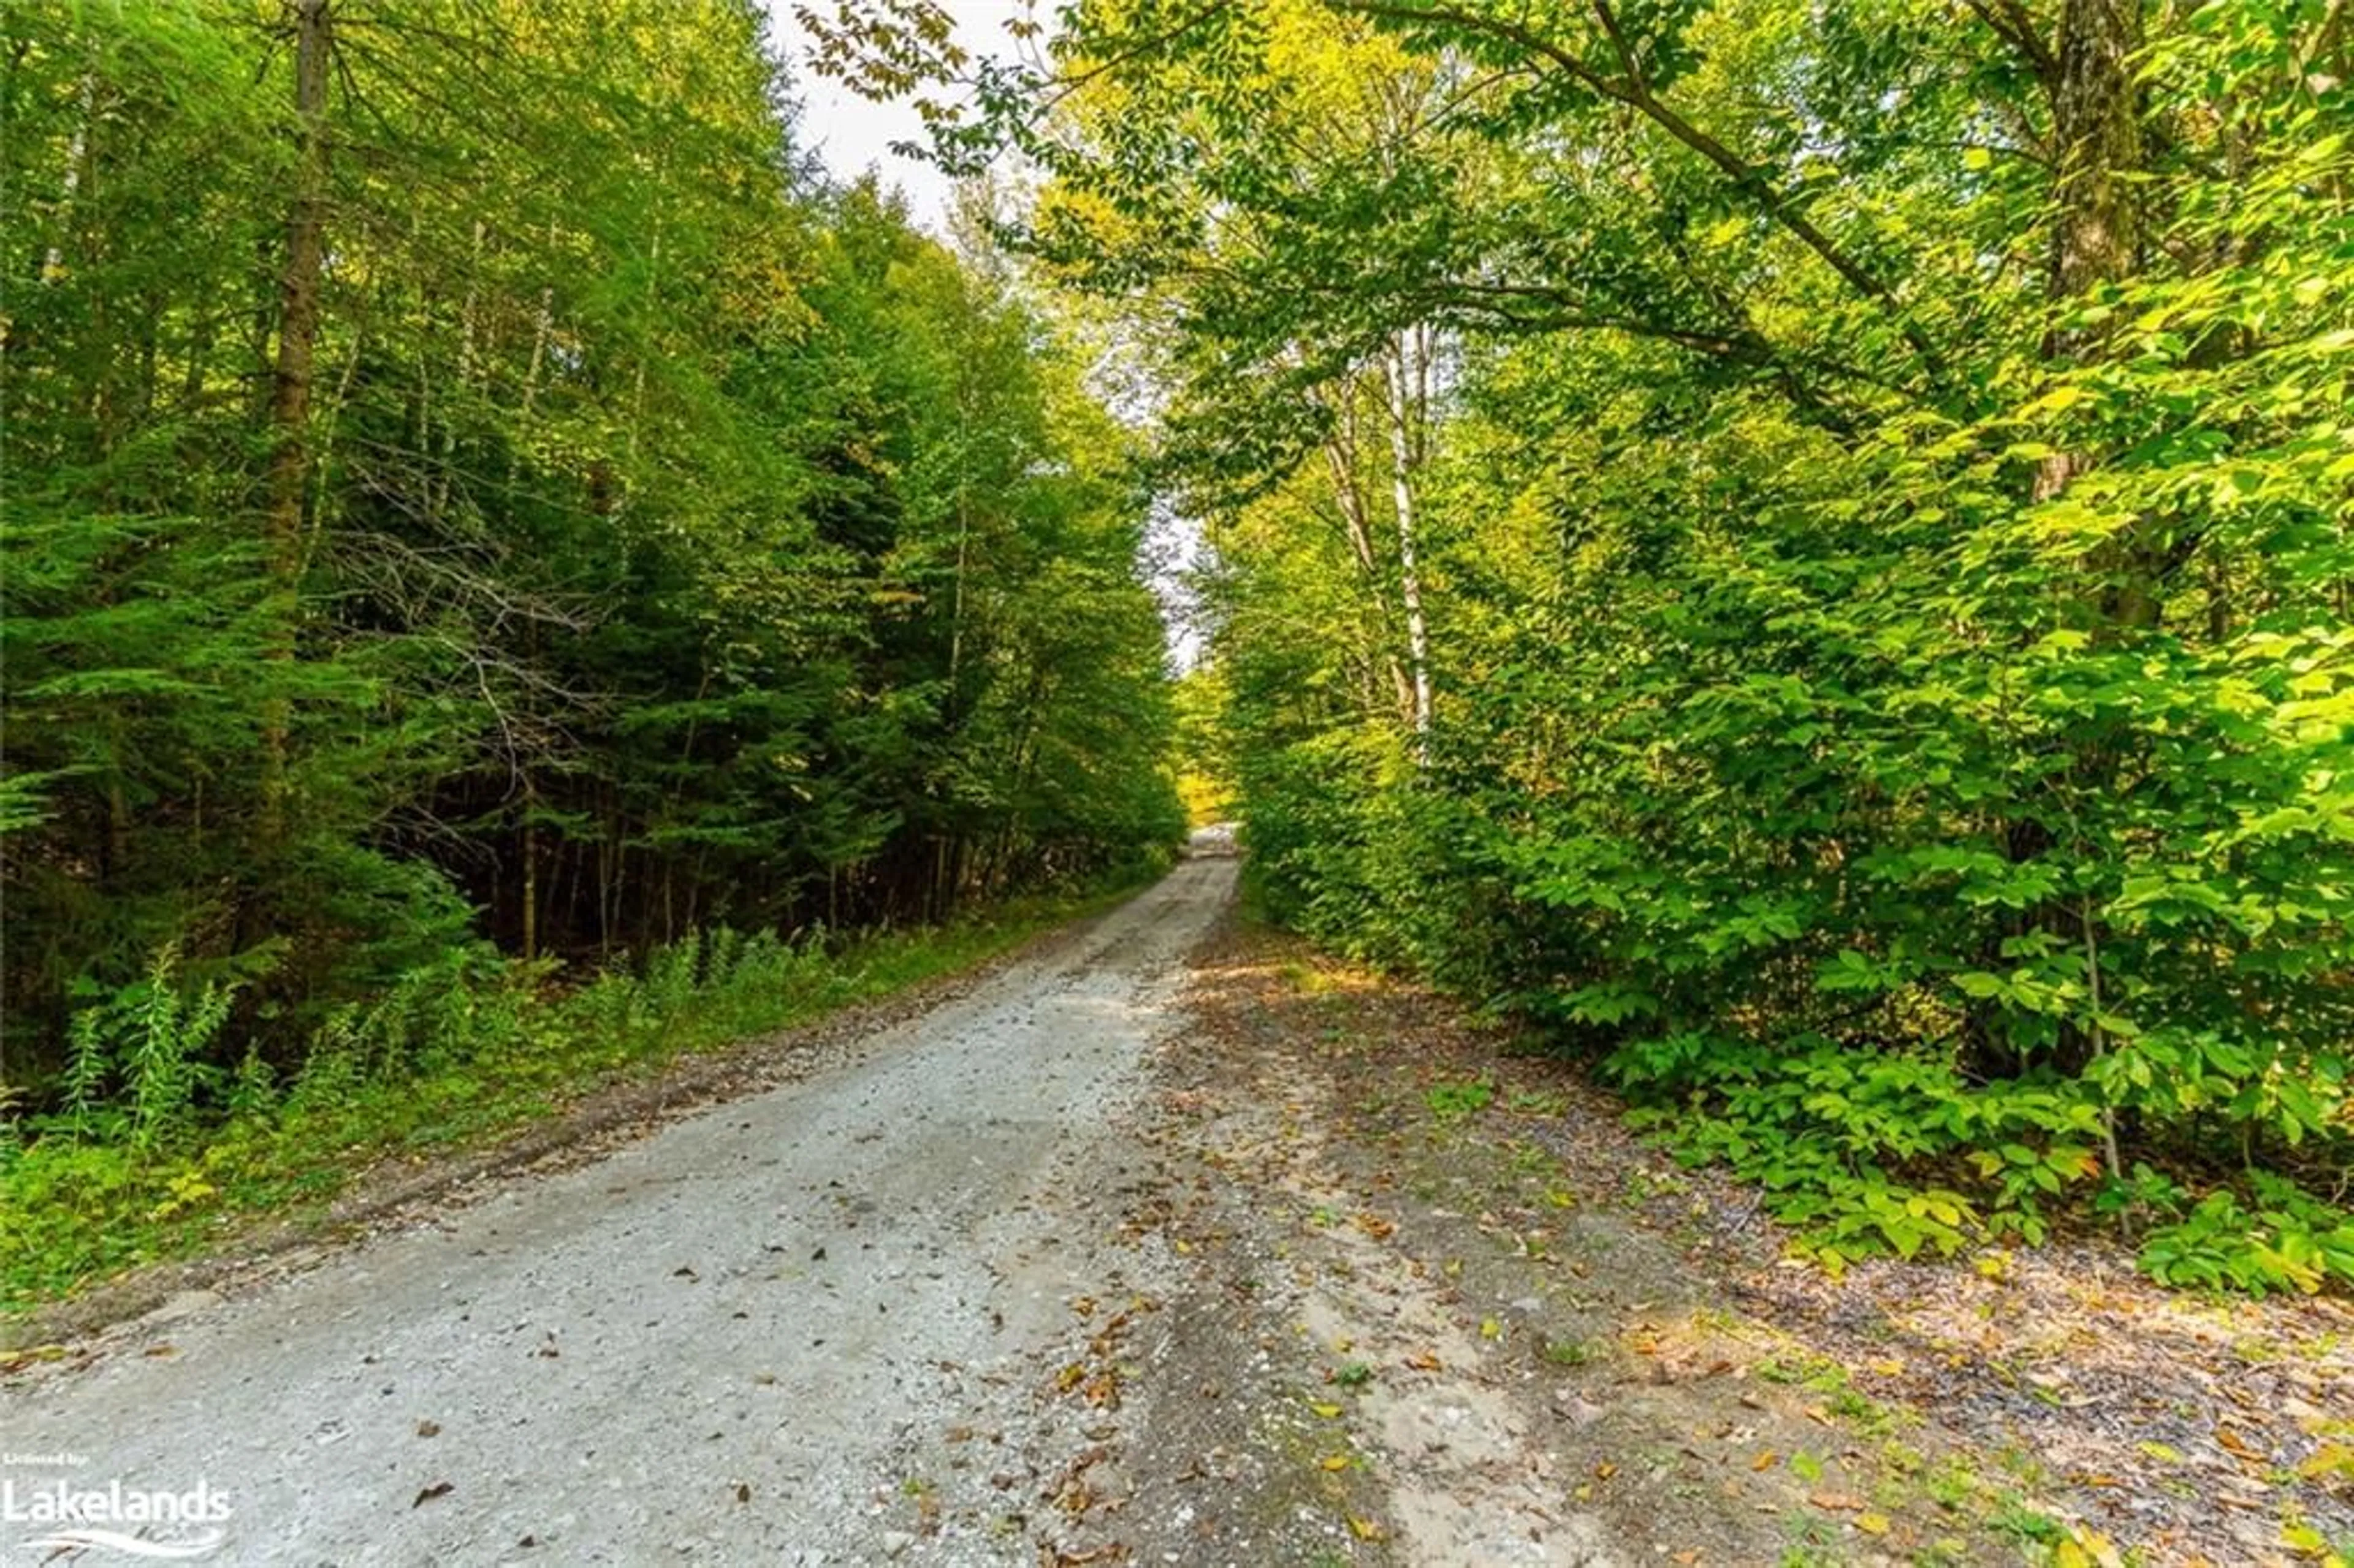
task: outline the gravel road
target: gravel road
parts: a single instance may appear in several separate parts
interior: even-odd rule
[[[132,1301],[181,1291],[162,1312],[90,1336],[48,1321],[59,1353],[0,1356],[0,1568],[58,1562],[122,1568],[186,1543],[211,1564],[871,1564],[898,1568],[1538,1568],[2018,1561],[2024,1518],[2050,1532],[2172,1509],[2136,1546],[2152,1563],[2273,1560],[2285,1518],[2333,1526],[2343,1497],[2322,1489],[2211,1507],[2244,1467],[2286,1467],[2345,1385],[2339,1313],[2169,1303],[2108,1266],[2005,1257],[2002,1272],[1887,1266],[1810,1287],[1751,1226],[1755,1197],[1641,1145],[1612,1102],[1444,1001],[1234,917],[1232,839],[1211,832],[1157,888],[951,987],[682,1067],[592,1117],[559,1152],[408,1171],[366,1240],[174,1273]],[[2094,1389],[2172,1392],[2009,1404],[2010,1418],[1921,1402],[2016,1358]],[[2179,1432],[2219,1388],[2235,1414],[2210,1456]],[[2043,1477],[2129,1474],[2162,1478],[2072,1496]],[[158,1492],[194,1521],[133,1517]]]
[[[1102,921],[1002,969],[956,1000],[865,1040],[848,1061],[806,1081],[704,1110],[592,1165],[505,1184],[486,1200],[394,1230],[296,1275],[207,1296],[115,1335],[97,1361],[0,1394],[0,1564],[48,1561],[60,1531],[94,1528],[88,1504],[62,1526],[36,1516],[54,1491],[207,1492],[227,1520],[113,1527],[153,1542],[221,1539],[206,1562],[332,1563],[1038,1562],[1037,1478],[1087,1465],[1086,1404],[1038,1396],[1120,1291],[1146,1289],[1138,1257],[1072,1215],[1135,1172],[1118,1119],[1142,1092],[1145,1057],[1173,1022],[1183,958],[1231,895],[1233,861],[1199,858]],[[136,1562],[118,1545],[75,1561]]]

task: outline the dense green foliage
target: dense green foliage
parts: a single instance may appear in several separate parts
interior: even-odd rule
[[[2342,7],[2302,0],[1083,0],[1066,14],[1050,81],[986,66],[945,153],[1018,141],[1052,175],[1020,238],[1072,283],[1118,300],[1176,378],[1165,455],[1211,532],[1215,641],[1257,885],[1280,917],[1540,1022],[1708,1155],[1755,1179],[1822,1260],[2041,1236],[2062,1217],[2121,1216],[2160,1278],[2258,1289],[2354,1285],[2349,1033],[2354,1033],[2354,549],[2352,57]],[[843,36],[922,56],[922,4],[870,7]]]
[[[1083,388],[1083,366],[1000,265],[961,260],[870,188],[827,188],[792,150],[790,111],[756,10],[737,1],[179,0],[133,5],[39,0],[0,9],[0,583],[5,583],[5,962],[0,962],[0,1097],[9,1135],[147,1145],[352,1068],[390,1081],[440,1061],[442,1011],[505,1008],[568,963],[688,965],[698,927],[814,934],[945,917],[977,900],[1120,874],[1167,851],[1183,826],[1165,758],[1172,723],[1157,612],[1134,567],[1145,514],[1129,439]]]
[[[1235,759],[1225,718],[1230,698],[1219,669],[1206,664],[1191,669],[1174,683],[1172,694],[1175,717],[1174,750],[1179,787],[1191,821],[1196,827],[1226,821],[1234,810]]]

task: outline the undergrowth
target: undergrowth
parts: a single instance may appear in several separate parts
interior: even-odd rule
[[[174,951],[160,951],[140,983],[87,1005],[76,1018],[73,1061],[60,1107],[38,1117],[11,1118],[0,1100],[0,1313],[17,1313],[142,1263],[198,1251],[243,1221],[323,1205],[373,1163],[483,1144],[548,1116],[599,1087],[656,1072],[674,1060],[814,1018],[982,961],[1053,926],[1119,901],[1119,892],[1023,900],[950,926],[871,937],[839,948],[722,928],[693,935],[634,967],[615,968],[568,991],[553,986],[552,965],[504,961],[484,949],[464,949],[408,976],[372,1003],[339,1010],[318,1027],[298,1073],[284,1078],[251,1054],[232,1073],[202,1061],[227,1012],[234,984],[181,985]]]
[[[2354,1288],[2354,1215],[2277,1171],[2252,1165],[2199,1179],[2185,1159],[2170,1171],[2143,1160],[2112,1165],[2100,1104],[2079,1086],[2048,1076],[1978,1085],[1923,1054],[1861,1056],[1833,1048],[1766,1056],[1719,1040],[1711,1050],[1660,1041],[1623,1047],[1606,1062],[1606,1072],[1638,1097],[1663,1082],[1685,1087],[1682,1099],[1638,1105],[1630,1119],[1659,1133],[1688,1162],[1718,1161],[1763,1189],[1766,1209],[1795,1233],[1797,1249],[1836,1273],[1861,1256],[1944,1255],[1991,1243],[2041,1243],[2062,1220],[2114,1222],[2134,1237],[2143,1271],[2168,1286],[2264,1294]]]

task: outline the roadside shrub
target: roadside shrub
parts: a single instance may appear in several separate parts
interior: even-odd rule
[[[2344,1174],[2354,1163],[2354,704],[2343,374],[2354,281],[2342,217],[2319,219],[2298,192],[2354,167],[2349,143],[2283,131],[2264,186],[2183,209],[2170,241],[2232,256],[2253,223],[2297,238],[2216,271],[2124,281],[2050,331],[2112,330],[2112,354],[2062,367],[2036,351],[1988,358],[1969,407],[1877,408],[1851,430],[1803,422],[1755,388],[1696,390],[1655,346],[1599,337],[1470,354],[1448,468],[1429,487],[1465,509],[1429,567],[1450,588],[1434,637],[1450,652],[1432,765],[1416,777],[1392,726],[1313,707],[1310,676],[1253,683],[1246,647],[1232,684],[1244,734],[1280,737],[1271,763],[1243,753],[1244,809],[1271,914],[1357,953],[1412,963],[1593,1062],[1690,1155],[1728,1162],[1833,1267],[1872,1251],[1911,1256],[2110,1219],[2135,1239],[2154,1276],[2199,1287],[2349,1288]],[[2056,492],[2039,477],[2067,453],[2092,454]]]
[[[201,1091],[217,1085],[224,1076],[205,1057],[228,1019],[238,981],[183,985],[177,943],[157,948],[142,980],[78,1008],[69,1024],[69,1054],[60,1113],[40,1119],[36,1129],[84,1141],[124,1141],[142,1150],[189,1127]]]

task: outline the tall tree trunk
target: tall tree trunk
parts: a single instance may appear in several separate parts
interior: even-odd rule
[[[429,472],[426,482],[429,517],[438,521],[444,517],[454,490],[457,469],[456,457],[460,423],[466,412],[465,398],[470,395],[477,374],[478,355],[477,346],[482,257],[487,226],[478,217],[472,224],[467,280],[460,308],[460,329],[453,397],[442,417],[438,445],[438,472]],[[420,355],[420,376],[426,374]],[[420,453],[429,450],[420,443]]]
[[[181,413],[192,414],[200,407],[205,396],[211,352],[219,334],[221,313],[216,308],[207,307],[194,313],[189,325],[186,355],[180,397]]]
[[[608,798],[604,828],[598,843],[598,884],[597,894],[599,958],[610,958],[620,895],[622,856],[618,806]]]
[[[2058,73],[2052,90],[2058,185],[2052,268],[2052,292],[2063,301],[2132,275],[2138,268],[2143,227],[2140,199],[2134,185],[2143,163],[2143,141],[2133,58],[2143,44],[2141,0],[2066,0],[2057,53]],[[2082,349],[2082,336],[2068,336],[2059,345],[2067,353]]]
[[[76,123],[69,142],[58,211],[57,227],[42,258],[37,276],[44,284],[54,282],[62,275],[65,259],[64,231],[75,222],[77,199],[86,177],[90,153],[90,129],[96,115],[98,77],[95,70],[86,70],[81,79]]]
[[[553,289],[543,285],[535,314],[532,345],[526,367],[520,403],[521,423],[520,438],[508,444],[505,483],[507,511],[511,514],[516,510],[522,454],[528,442],[553,318]],[[554,250],[558,230],[551,219],[547,238],[548,249]]]
[[[523,959],[527,962],[537,959],[539,945],[539,874],[535,793],[526,775],[525,786],[519,846],[522,867],[521,944]]]
[[[1387,669],[1400,721],[1412,724],[1415,714],[1414,686],[1394,647],[1394,629],[1393,614],[1373,546],[1360,476],[1353,384],[1343,384],[1338,423],[1322,448],[1347,541],[1365,579],[1374,611],[1381,647],[1378,655]]]
[[[2139,270],[2145,224],[2139,184],[2145,151],[2134,60],[2143,42],[2142,0],[2064,0],[2051,84],[2056,178],[2050,291],[2055,307],[2063,308],[2103,287],[2130,279]],[[2101,606],[2105,618],[2119,627],[2147,628],[2158,620],[2158,551],[2146,525],[2128,528],[2094,563],[2105,577]],[[2046,346],[2047,357],[2063,364],[2095,361],[2106,352],[2109,334],[2105,329],[2055,328]],[[2097,460],[2086,451],[2060,451],[2042,461],[2034,489],[2039,501],[2057,496]]]
[[[2106,287],[2131,280],[2140,270],[2145,225],[2141,185],[2145,154],[2135,60],[2143,42],[2142,0],[2062,0],[2058,37],[2044,78],[2052,111],[2054,189],[2048,295],[2057,314]],[[2163,552],[2153,518],[2132,520],[2090,557],[2094,607],[2110,634],[2129,634],[2156,626],[2160,617],[2159,580]],[[2064,939],[2073,924],[2082,945],[2095,1022],[2063,1026],[2056,1054],[2062,1071],[2079,1073],[2108,1049],[2100,1012],[2102,918],[2094,899],[2081,894],[2072,905],[2052,902],[2021,913],[2017,926]],[[2105,325],[2076,326],[2059,321],[2044,344],[2045,355],[2056,367],[2095,363],[2110,352],[2113,331]],[[2077,450],[2055,452],[2040,463],[2032,492],[2038,502],[2054,498],[2098,463],[2098,453]],[[2024,863],[2049,853],[2057,842],[2051,827],[2023,816],[2006,831],[2009,858]],[[2120,764],[2114,745],[2097,740],[2084,747],[2073,765],[2094,788],[2115,779]],[[2105,1107],[2102,1124],[2105,1162],[2111,1177],[2121,1176],[2115,1112]]]
[[[659,213],[653,217],[649,244],[648,274],[645,296],[646,320],[640,323],[640,349],[635,366],[630,424],[626,439],[625,454],[633,478],[644,419],[654,313],[659,301],[659,277],[663,257],[663,233]]]
[[[125,736],[125,728],[121,707],[113,707],[108,715],[108,769],[106,777],[107,821],[104,874],[109,881],[123,877],[129,872],[131,820],[125,781],[130,748]]]
[[[269,414],[275,442],[270,465],[266,544],[277,639],[272,657],[288,663],[293,660],[302,554],[302,512],[310,460],[308,431],[313,365],[320,317],[328,152],[325,115],[333,42],[331,0],[287,0],[295,37],[295,97],[297,147],[294,197],[289,217],[280,291],[279,327]],[[275,847],[284,838],[291,715],[287,696],[278,692],[264,704],[260,837],[265,847]]]
[[[957,493],[959,536],[954,569],[949,652],[948,663],[949,692],[946,705],[952,715],[961,707],[959,697],[965,631],[965,615],[971,529],[969,498],[965,482],[960,472]]]
[[[1417,553],[1414,485],[1416,445],[1411,428],[1414,395],[1420,373],[1411,362],[1415,353],[1409,334],[1399,334],[1385,361],[1386,402],[1392,460],[1392,487],[1400,552],[1400,596],[1406,623],[1412,696],[1412,716],[1418,762],[1427,765],[1432,725],[1433,688]]]

